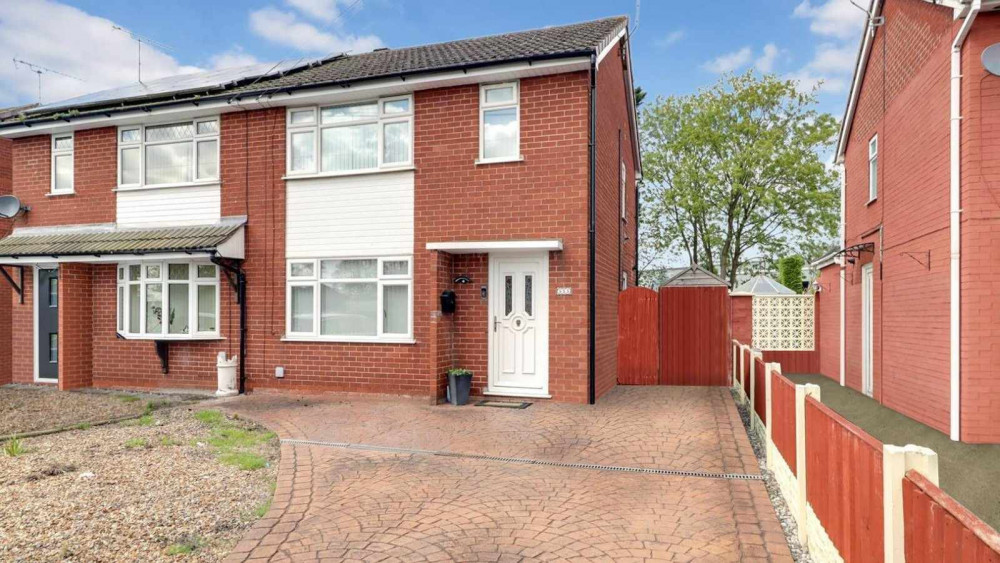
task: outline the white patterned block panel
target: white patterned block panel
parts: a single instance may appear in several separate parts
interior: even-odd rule
[[[783,295],[781,296],[753,296],[752,301],[752,344],[754,348],[764,351],[810,351],[814,349],[814,295]]]

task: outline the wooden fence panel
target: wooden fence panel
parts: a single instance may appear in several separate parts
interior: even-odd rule
[[[772,417],[771,425],[772,439],[777,449],[791,470],[793,474],[797,474],[796,454],[797,456],[796,444],[795,385],[790,381],[775,371],[772,375],[772,407],[771,411]]]
[[[731,344],[729,315],[730,311],[728,289],[724,287],[697,287],[667,286],[659,289],[660,313],[660,383],[667,385],[727,386],[730,366],[730,348]]]
[[[947,561],[1000,563],[1000,534],[919,473],[911,470],[903,480],[904,548],[906,562],[913,563]]]
[[[626,385],[656,385],[659,381],[659,302],[658,293],[651,289],[640,287],[633,287],[619,294],[618,369],[618,383]]]
[[[823,404],[810,397],[806,401],[806,438],[807,498],[818,518],[845,561],[859,562],[884,560],[882,444]]]
[[[763,351],[762,354],[765,362],[769,362],[780,363],[782,367],[782,373],[795,374],[816,374],[820,373],[819,357],[819,348],[818,344],[813,351]]]
[[[762,423],[767,424],[766,399],[766,384],[765,363],[759,358],[754,358],[754,403],[753,408]]]

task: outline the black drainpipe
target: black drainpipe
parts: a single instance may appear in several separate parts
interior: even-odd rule
[[[239,394],[245,394],[246,373],[245,368],[246,350],[247,318],[246,291],[246,276],[240,261],[234,261],[235,265],[217,256],[213,255],[210,260],[224,270],[235,292],[237,301],[240,307],[239,378],[238,382]],[[235,280],[230,276],[235,275]]]
[[[590,84],[589,101],[590,105],[589,120],[589,224],[589,328],[588,345],[589,349],[588,360],[589,379],[588,398],[589,404],[596,404],[596,361],[595,357],[596,341],[596,222],[596,116],[597,101],[596,80],[596,55],[591,53]]]

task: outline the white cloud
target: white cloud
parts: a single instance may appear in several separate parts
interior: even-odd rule
[[[839,46],[835,44],[827,43],[818,46],[814,57],[809,66],[818,72],[827,73],[836,73],[849,74],[854,70],[856,62],[857,52],[857,46],[850,43]]]
[[[775,44],[771,43],[765,45],[761,55],[755,60],[754,65],[757,70],[763,73],[768,73],[772,72],[775,63],[780,51]]]
[[[231,49],[210,57],[209,62],[213,69],[218,69],[233,68],[252,65],[256,64],[260,62],[255,56],[245,52],[241,46],[237,45]]]
[[[814,33],[825,36],[830,36],[842,39],[858,38],[866,18],[865,12],[851,4],[850,0],[818,0],[815,6],[811,0],[804,0],[794,9],[793,16],[810,20],[810,30]]]
[[[257,35],[271,42],[311,53],[336,54],[344,52],[356,53],[369,51],[383,45],[382,41],[375,35],[356,36],[352,34],[337,34],[324,31],[307,22],[300,20],[294,13],[284,11],[270,6],[251,12],[249,17],[251,30]]]
[[[340,5],[346,3],[345,0],[286,0],[287,4],[295,8],[305,15],[314,19],[322,21],[328,24],[332,23],[338,20],[342,12]],[[348,9],[354,10],[359,9],[360,6],[358,2],[348,5]]]
[[[748,64],[753,57],[753,52],[751,48],[747,46],[735,51],[721,55],[712,60],[707,62],[702,65],[703,69],[713,73],[720,74],[730,72],[741,68]]]
[[[669,33],[665,36],[656,40],[655,43],[656,46],[662,48],[668,47],[684,39],[686,35],[686,31],[682,29],[678,29]]]
[[[112,30],[112,20],[90,15],[79,9],[47,0],[23,0],[19,2],[0,2],[0,74],[0,107],[37,101],[37,75],[24,69],[16,69],[10,59],[16,58],[81,78],[84,82],[49,73],[42,75],[42,102],[51,102],[105,89],[135,83],[137,78],[136,44],[126,34]],[[144,44],[142,62],[143,79],[147,80],[202,70],[197,67],[182,64],[171,56]]]

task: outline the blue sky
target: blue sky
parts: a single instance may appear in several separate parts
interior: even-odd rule
[[[54,74],[43,74],[43,100],[47,102],[135,81],[135,46],[127,36],[110,28],[116,23],[171,47],[167,50],[145,49],[144,74],[148,78],[254,62],[320,56],[344,50],[365,51],[377,46],[400,47],[574,22],[619,14],[635,17],[635,0],[610,0],[473,2],[449,0],[307,0],[195,1],[79,0],[60,3],[47,0],[0,1],[0,106],[36,101],[37,76],[11,60],[17,58],[84,79],[80,82]],[[798,80],[804,89],[823,79],[820,108],[838,115],[842,112],[864,15],[847,0],[715,0],[708,2],[683,2],[679,0],[646,0],[641,4],[639,26],[632,40],[636,82],[653,96],[690,93],[715,81],[722,72],[754,68]]]

